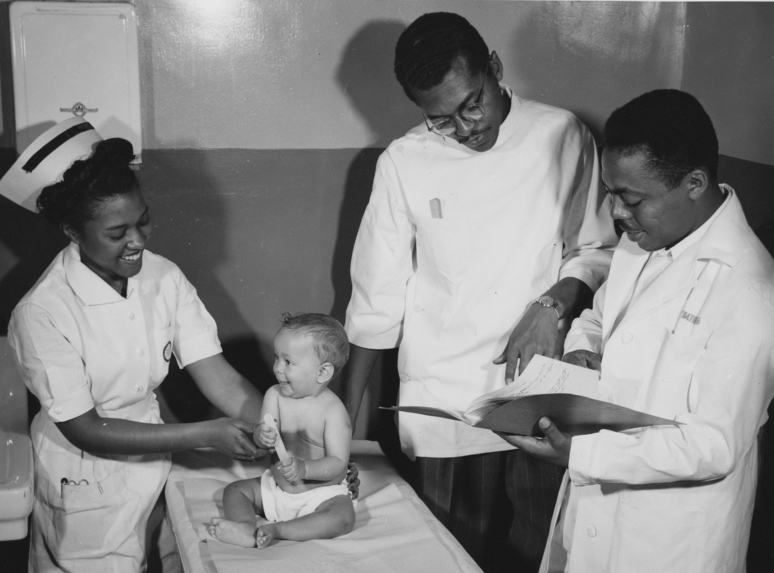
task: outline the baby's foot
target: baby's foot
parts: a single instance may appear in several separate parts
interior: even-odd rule
[[[277,525],[271,522],[267,522],[256,529],[255,540],[256,546],[260,549],[267,547],[277,536]]]
[[[219,518],[212,518],[207,531],[215,538],[223,542],[250,548],[255,547],[256,543],[254,535],[254,529],[250,524]]]

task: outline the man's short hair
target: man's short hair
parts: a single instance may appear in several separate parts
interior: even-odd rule
[[[669,89],[658,89],[639,96],[612,113],[604,128],[605,147],[625,155],[630,155],[641,152],[647,157],[650,168],[657,172],[670,189],[677,187],[685,176],[693,170],[700,167],[707,168],[713,180],[717,180],[718,150],[718,140],[711,119],[695,97],[679,90]]]
[[[400,36],[396,46],[394,68],[395,75],[410,100],[415,101],[414,91],[424,91],[439,85],[451,69],[453,61],[459,56],[464,59],[470,72],[484,69],[488,62],[489,54],[488,47],[479,33],[465,18],[456,14],[444,12],[423,14],[409,25]]]
[[[347,362],[349,355],[349,342],[345,330],[339,321],[327,315],[318,313],[303,313],[293,314],[285,312],[282,316],[282,327],[292,331],[297,331],[311,337],[314,351],[321,362],[330,362],[334,368],[334,374],[338,374]]]

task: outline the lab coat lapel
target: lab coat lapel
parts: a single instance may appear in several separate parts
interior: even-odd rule
[[[639,320],[676,299],[685,298],[697,281],[700,268],[699,261],[715,259],[733,267],[747,247],[741,237],[745,235],[732,227],[739,227],[745,220],[738,198],[730,187],[722,185],[726,193],[730,194],[728,201],[723,207],[723,211],[709,227],[700,241],[686,250],[666,268],[627,310],[621,324]],[[648,258],[649,253],[641,249],[624,235],[614,258],[621,252],[624,265],[620,285],[611,282],[608,286],[608,298],[613,300],[617,306],[608,326],[610,328],[622,305],[628,302],[634,284]],[[609,282],[614,278],[614,265],[611,265]],[[603,330],[609,336],[610,332]],[[614,294],[611,298],[611,289]]]
[[[685,296],[695,284],[697,275],[695,271],[696,265],[696,246],[694,245],[684,252],[666,268],[630,306],[622,323],[626,322],[637,321],[678,298]]]
[[[624,235],[623,235],[614,253],[607,282],[604,308],[602,320],[603,335],[605,342],[610,335],[616,319],[622,311],[623,307],[628,301],[637,278],[648,259],[649,253],[641,249]]]

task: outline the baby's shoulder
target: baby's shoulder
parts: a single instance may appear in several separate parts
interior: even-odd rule
[[[337,419],[342,418],[350,419],[345,406],[339,397],[332,391],[327,389],[318,396],[320,408],[325,412],[325,417],[329,419],[333,418]]]

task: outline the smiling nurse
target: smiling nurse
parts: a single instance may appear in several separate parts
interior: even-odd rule
[[[31,527],[30,571],[107,572],[135,572],[145,570],[147,521],[168,476],[171,452],[208,446],[237,459],[252,459],[259,451],[249,438],[261,411],[262,395],[223,359],[214,321],[177,265],[144,249],[151,233],[151,216],[129,162],[134,158],[130,142],[118,138],[98,142],[91,157],[74,162],[60,181],[43,189],[37,200],[38,210],[71,240],[14,310],[9,327],[9,338],[27,386],[40,401],[42,409],[30,425],[35,455],[35,500]],[[162,424],[154,391],[167,375],[172,353],[211,402],[229,417],[189,424]]]

